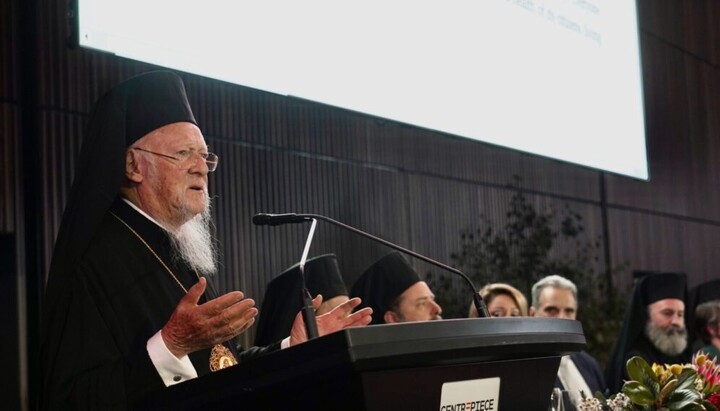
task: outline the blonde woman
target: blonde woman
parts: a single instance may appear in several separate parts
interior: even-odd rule
[[[528,316],[528,303],[526,298],[517,288],[505,283],[491,283],[483,287],[479,292],[487,305],[491,317]],[[468,315],[469,318],[478,317],[477,309],[471,304]]]

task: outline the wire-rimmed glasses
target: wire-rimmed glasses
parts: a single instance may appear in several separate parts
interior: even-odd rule
[[[188,169],[196,163],[193,163],[196,153],[206,164],[210,173],[217,169],[219,159],[216,154],[209,152],[200,152],[193,150],[180,150],[174,155],[170,155],[152,151],[139,147],[131,147],[134,149],[156,155],[176,161],[181,168]]]

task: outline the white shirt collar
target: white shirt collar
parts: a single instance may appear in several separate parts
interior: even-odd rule
[[[582,402],[582,396],[581,392],[584,392],[586,396],[591,397],[594,395],[591,391],[587,383],[577,367],[572,360],[569,355],[561,357],[561,360],[558,372],[558,377],[561,383],[567,392],[571,402],[577,406]]]
[[[149,220],[163,229],[169,232],[169,230],[162,225],[141,209],[138,207],[136,205],[126,198],[122,197],[122,200],[125,202],[138,212]]]

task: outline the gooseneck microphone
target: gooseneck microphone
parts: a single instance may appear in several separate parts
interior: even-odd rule
[[[467,283],[473,291],[473,302],[478,312],[479,317],[489,317],[489,313],[486,305],[473,283],[463,272],[425,256],[358,229],[325,216],[313,214],[298,214],[292,213],[274,214],[260,213],[253,216],[252,221],[255,225],[268,225],[272,226],[307,222],[315,220],[322,220],[372,240],[446,270],[462,277]]]
[[[281,214],[272,214],[260,213],[253,216],[252,220],[253,224],[261,226],[266,225],[274,226],[287,224],[296,223],[308,222],[312,220],[312,217],[305,217],[305,215],[300,215],[291,213]]]

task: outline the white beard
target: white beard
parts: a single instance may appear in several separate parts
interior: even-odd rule
[[[658,350],[667,355],[672,356],[676,356],[682,353],[687,346],[687,333],[685,329],[673,326],[667,329],[648,322],[645,328],[645,335],[653,344]]]
[[[206,202],[207,205],[202,213],[198,214],[174,231],[170,232],[170,238],[173,251],[173,258],[184,262],[200,273],[206,275],[212,275],[216,273],[217,269],[217,249],[212,234],[212,222],[210,201],[209,197]]]

